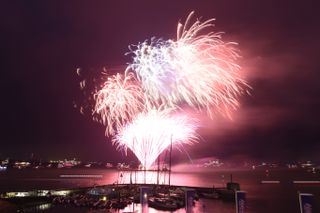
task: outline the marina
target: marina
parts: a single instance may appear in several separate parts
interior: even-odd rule
[[[14,213],[18,209],[25,212],[86,212],[91,209],[114,211],[119,208],[119,212],[128,212],[142,208],[140,201],[140,187],[150,187],[150,195],[148,192],[148,209],[153,212],[164,212],[163,208],[176,209],[171,212],[184,212],[185,191],[190,188],[196,191],[193,208],[200,212],[210,212],[235,213],[234,191],[227,190],[227,184],[230,180],[230,172],[234,182],[241,184],[239,189],[247,192],[247,208],[246,212],[251,213],[259,212],[268,213],[276,206],[283,212],[298,212],[299,207],[297,191],[314,194],[315,204],[320,203],[319,196],[320,189],[318,184],[293,184],[291,177],[300,180],[316,181],[320,179],[318,174],[310,173],[300,169],[273,169],[269,171],[269,176],[265,177],[265,169],[237,169],[205,168],[199,169],[174,166],[171,175],[171,186],[156,183],[156,176],[152,171],[146,173],[148,177],[154,177],[152,183],[143,184],[143,170],[138,178],[142,183],[130,184],[130,173],[124,173],[121,180],[120,170],[91,169],[10,170],[0,174],[0,189],[2,197],[0,200],[4,201],[15,207]],[[276,184],[262,184],[262,180],[281,180]],[[72,175],[68,178],[61,178],[60,174]],[[100,178],[89,178],[91,175],[100,175]],[[266,208],[260,209],[261,204]],[[14,175],[15,179],[9,178]],[[82,174],[78,177],[74,176]]]
[[[118,185],[111,185],[99,186],[91,188],[86,188],[59,190],[38,190],[22,192],[8,192],[1,194],[0,198],[18,205],[18,206],[22,206],[34,204],[40,205],[48,203],[55,205],[60,205],[67,206],[111,210],[123,209],[129,205],[136,203],[141,203],[139,196],[141,193],[141,188],[147,188],[148,192],[146,195],[147,205],[154,209],[166,211],[174,211],[185,207],[185,192],[192,189],[195,193],[193,199],[193,205],[202,198],[209,199],[220,199],[232,202],[234,201],[234,194],[237,187],[239,190],[239,184],[233,183],[236,188],[212,188],[198,187],[176,186],[158,185],[150,184],[138,185],[134,184]]]

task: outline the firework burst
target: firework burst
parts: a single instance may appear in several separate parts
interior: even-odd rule
[[[108,78],[101,89],[95,94],[95,98],[96,102],[94,111],[99,114],[100,114],[102,123],[106,126],[106,135],[113,135],[122,128],[125,124],[129,122],[140,112],[144,110],[146,101],[144,93],[138,82],[135,79],[134,74],[129,72],[124,75],[119,74],[119,73]]]
[[[239,95],[245,92],[248,87],[246,83],[242,78],[239,71],[240,67],[236,62],[239,57],[238,51],[235,43],[231,42],[227,43],[221,40],[221,33],[210,32],[214,19],[210,19],[201,23],[198,19],[191,25],[192,11],[184,24],[179,23],[177,29],[177,41],[152,38],[150,42],[146,41],[135,46],[131,46],[130,51],[133,55],[133,61],[127,68],[127,70],[133,70],[136,74],[139,81],[141,81],[143,88],[148,96],[152,98],[157,102],[164,103],[170,107],[185,103],[199,110],[205,109],[210,116],[215,112],[229,115],[230,111],[237,109],[239,103],[237,99]],[[205,31],[209,31],[209,33],[200,34]]]
[[[124,149],[126,152],[128,148],[133,151],[143,166],[147,169],[150,167],[157,158],[171,143],[176,146],[181,146],[184,144],[191,144],[197,141],[196,128],[195,120],[189,118],[185,115],[171,115],[171,109],[159,110],[153,109],[139,115],[116,135],[113,141],[119,149]]]
[[[238,99],[241,94],[246,93],[249,87],[242,77],[237,60],[240,58],[236,43],[222,41],[222,33],[211,32],[214,19],[210,19],[203,22],[199,20],[192,22],[193,11],[189,15],[184,23],[178,23],[176,40],[168,40],[152,38],[136,45],[131,45],[129,54],[133,55],[132,62],[128,64],[124,74],[117,74],[108,78],[101,90],[95,93],[95,106],[94,113],[100,115],[102,123],[106,126],[106,135],[113,136],[112,141],[118,148],[126,151],[130,148],[147,170],[158,157],[171,143],[179,148],[185,144],[191,144],[199,140],[196,131],[196,122],[181,111],[181,115],[173,114],[173,109],[179,109],[188,104],[193,110],[204,111],[212,118],[215,113],[230,116],[231,112],[237,109],[239,105]],[[85,82],[82,82],[81,87],[85,86]]]

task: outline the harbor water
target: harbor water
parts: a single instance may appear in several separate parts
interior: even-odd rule
[[[320,184],[297,184],[292,181],[312,181],[320,180],[319,174],[315,174],[301,169],[268,169],[267,174],[265,169],[244,169],[198,168],[188,169],[184,167],[177,166],[173,168],[171,176],[171,184],[182,186],[223,187],[230,181],[230,175],[232,174],[233,181],[240,183],[241,189],[247,192],[247,212],[250,213],[288,212],[293,213],[299,213],[299,208],[298,193],[313,193],[315,206],[314,212],[319,212],[320,200]],[[40,169],[10,170],[0,173],[0,192],[17,191],[25,191],[37,189],[64,189],[96,186],[109,184],[136,183],[153,183],[168,184],[168,173],[162,172],[158,177],[156,172],[145,172],[123,171],[112,169],[97,169],[90,168],[86,169]],[[195,212],[210,212],[231,213],[235,212],[235,203],[217,200],[200,199],[195,206]],[[80,208],[48,205],[32,207],[31,212],[88,212],[89,210],[85,208]],[[135,204],[127,207],[123,212],[129,212],[139,208],[139,204]],[[162,212],[150,208],[150,212]],[[183,208],[175,212],[185,212]],[[266,181],[264,184],[260,181]]]

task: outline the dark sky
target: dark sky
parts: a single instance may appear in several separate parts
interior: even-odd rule
[[[124,55],[128,45],[137,43],[153,36],[165,38],[175,38],[176,26],[178,21],[183,19],[193,10],[204,19],[215,17],[216,31],[225,31],[224,40],[238,42],[243,56],[240,62],[249,83],[253,88],[252,95],[241,99],[242,106],[235,116],[233,121],[218,118],[209,122],[200,132],[204,141],[187,149],[192,158],[215,156],[227,159],[235,159],[242,158],[295,160],[311,158],[319,161],[320,139],[320,98],[319,56],[320,44],[320,17],[317,5],[311,1],[246,1],[118,1],[61,1],[2,1],[0,6],[1,82],[1,110],[0,159],[5,157],[28,158],[32,152],[39,157],[48,159],[77,157],[89,160],[107,160],[116,161],[123,158],[123,154],[117,151],[104,136],[104,130],[102,126],[81,115],[78,110],[73,108],[73,101],[79,98],[79,79],[74,71],[80,67],[91,75],[97,75],[103,66],[110,68],[122,66],[131,59]],[[176,152],[179,158],[186,159],[185,154]]]

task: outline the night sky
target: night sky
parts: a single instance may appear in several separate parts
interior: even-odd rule
[[[203,138],[202,142],[187,149],[192,158],[197,158],[214,156],[228,160],[246,158],[262,160],[319,160],[320,140],[320,98],[319,56],[320,44],[320,14],[317,6],[310,1],[243,1],[118,1],[86,1],[2,1],[0,6],[1,82],[1,111],[0,158],[28,158],[32,152],[39,158],[51,159],[76,157],[85,160],[104,160],[117,161],[125,158],[123,153],[116,151],[104,134],[104,128],[98,123],[92,121],[89,116],[83,116],[73,106],[74,101],[81,99],[81,93],[79,89],[79,79],[75,69],[79,67],[91,76],[98,76],[103,67],[114,69],[125,66],[131,58],[124,55],[128,50],[128,46],[152,37],[175,38],[177,21],[184,19],[193,9],[203,20],[215,17],[215,31],[225,31],[224,41],[238,41],[242,56],[240,63],[247,80],[252,87],[251,96],[242,97],[240,101],[242,105],[232,120],[221,118],[207,120],[206,124],[199,132]],[[185,153],[174,152],[178,159],[187,160]]]

